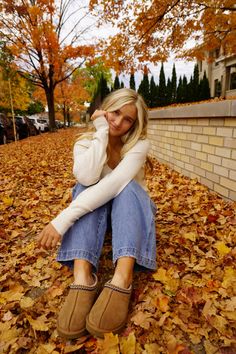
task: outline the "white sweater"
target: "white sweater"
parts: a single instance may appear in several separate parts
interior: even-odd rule
[[[103,205],[118,195],[132,179],[136,180],[146,191],[143,165],[144,165],[150,144],[147,139],[138,141],[133,148],[128,151],[118,165],[113,170],[105,163],[107,158],[106,152],[108,141],[109,126],[104,116],[94,119],[93,123],[96,129],[92,140],[86,139],[76,142],[74,148],[74,161],[73,172],[78,182],[88,188],[82,192],[71,202],[69,206],[60,213],[51,223],[60,235],[63,235],[74,223],[77,219]]]

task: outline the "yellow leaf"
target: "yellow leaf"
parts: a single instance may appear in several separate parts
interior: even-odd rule
[[[54,353],[54,350],[56,347],[56,345],[52,344],[41,344],[37,349],[36,354],[49,354]],[[55,353],[58,353],[57,350]],[[63,352],[66,353],[66,351]]]
[[[226,330],[226,327],[228,323],[226,319],[224,317],[217,315],[216,316],[212,316],[209,320],[210,324],[220,332],[220,333],[225,334]]]
[[[217,347],[219,346],[216,346],[212,345],[210,341],[209,340],[205,340],[204,342],[204,346],[206,353],[207,354],[215,354],[217,353],[219,348]]]
[[[47,167],[48,165],[48,163],[44,160],[41,161],[41,166],[43,167]]]
[[[160,346],[159,345],[155,343],[150,343],[152,344],[145,344],[144,349],[145,347],[145,354],[157,354],[161,353],[160,348]]]
[[[159,281],[165,285],[166,290],[170,290],[170,291],[174,292],[178,289],[179,283],[179,279],[175,279],[171,274],[168,274],[166,270],[162,268],[159,268],[157,272],[153,274],[153,278],[158,281]]]
[[[12,329],[9,329],[5,331],[3,331],[0,335],[0,342],[8,342],[18,337],[19,335],[19,330],[15,328],[10,328]]]
[[[160,309],[163,312],[167,312],[169,309],[169,304],[168,306],[169,300],[170,299],[166,296],[161,296],[159,297],[158,297],[157,301],[157,305]]]
[[[34,302],[30,297],[22,297],[20,301],[20,307],[24,309],[24,308],[28,308],[32,306],[33,306]]]
[[[114,335],[111,333],[105,333],[104,338],[104,340],[98,340],[98,349],[100,350],[99,353],[108,354],[118,354],[120,353],[119,348],[119,340],[118,335]]]
[[[76,345],[70,345],[65,347],[64,349],[64,353],[71,353],[76,351],[77,350],[78,350],[84,346],[84,343]]]
[[[229,266],[230,267],[225,267],[224,274],[223,283],[222,281],[222,286],[223,288],[227,288],[233,284],[233,282],[236,282],[236,270]]]
[[[4,300],[5,301],[9,302],[14,301],[18,301],[23,297],[24,293],[21,291],[23,291],[23,287],[20,286],[19,288],[18,286],[10,290],[3,292],[0,293],[0,302],[1,304],[3,298]]]
[[[31,326],[34,330],[44,331],[48,331],[49,329],[48,325],[45,323],[45,319],[44,316],[42,316],[35,320],[30,316],[28,315],[26,315],[26,317],[29,322]]]
[[[220,255],[220,256],[224,256],[230,252],[232,250],[228,247],[227,247],[223,241],[217,241],[214,246],[218,251]]]
[[[230,312],[232,311],[222,311],[222,315],[230,320],[235,321],[236,321],[236,312],[234,311]]]
[[[13,230],[11,234],[11,238],[14,238],[19,236],[20,234],[21,233],[15,230]]]
[[[5,205],[9,207],[12,206],[14,201],[13,198],[9,197],[2,197],[2,200]]]
[[[190,240],[191,241],[195,242],[197,237],[197,234],[193,232],[190,232],[186,233],[182,236],[185,238]]]
[[[135,333],[130,333],[128,337],[129,338],[121,337],[120,341],[120,345],[121,353],[124,354],[132,354],[136,352],[136,338],[134,334]]]
[[[36,265],[35,263],[35,267],[38,269],[42,269],[47,263],[48,265],[48,261],[47,258],[39,257],[37,260]]]
[[[32,217],[32,210],[30,210],[24,209],[23,213],[21,215],[24,219],[28,219]]]

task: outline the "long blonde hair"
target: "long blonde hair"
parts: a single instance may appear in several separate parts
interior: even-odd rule
[[[137,118],[133,125],[125,135],[121,139],[124,144],[121,151],[121,158],[136,144],[139,139],[145,139],[147,136],[148,111],[147,107],[142,97],[135,91],[131,89],[126,88],[122,88],[112,92],[105,98],[101,105],[100,109],[109,112],[113,112],[119,109],[123,106],[127,104],[135,104],[137,111]],[[86,136],[82,135],[78,140],[82,139]],[[88,138],[88,135],[85,137]]]

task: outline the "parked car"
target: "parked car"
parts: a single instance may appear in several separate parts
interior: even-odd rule
[[[39,134],[38,133],[37,130],[33,123],[31,122],[27,116],[20,116],[16,115],[15,118],[16,125],[18,126],[19,132],[19,139],[23,139],[30,136]]]
[[[55,121],[55,122],[57,129],[60,129],[64,127],[64,123],[62,121],[56,120]]]
[[[18,128],[19,135],[19,139],[23,139],[29,136],[29,132],[28,127],[26,120],[24,116],[20,116],[16,115],[15,118],[15,122]],[[11,116],[10,118],[12,120],[13,120]]]
[[[29,116],[29,118],[36,128],[38,132],[44,132],[49,130],[49,128],[47,120],[45,119]]]
[[[38,130],[37,129],[33,123],[29,118],[28,116],[25,116],[28,127],[29,133],[30,136],[34,136],[39,134]]]
[[[0,144],[6,144],[7,142],[11,140],[15,140],[14,133],[13,123],[9,117],[7,117],[4,113],[0,113]],[[19,140],[19,130],[16,124],[16,139]]]

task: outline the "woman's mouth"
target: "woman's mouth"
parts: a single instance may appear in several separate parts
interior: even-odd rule
[[[114,130],[116,130],[116,131],[120,129],[114,126],[114,125],[110,123],[110,127]]]

